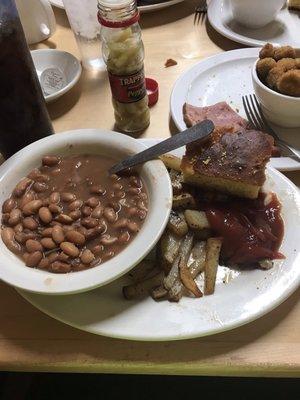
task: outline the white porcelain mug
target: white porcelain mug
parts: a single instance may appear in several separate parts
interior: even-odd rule
[[[56,22],[54,14],[51,5],[48,0],[15,0],[18,10],[25,35],[28,44],[32,44],[37,43],[46,39],[50,37],[54,32],[56,28]]]
[[[232,12],[234,20],[241,24],[250,28],[258,28],[266,25],[276,18],[277,14],[286,2],[285,0],[230,0]]]

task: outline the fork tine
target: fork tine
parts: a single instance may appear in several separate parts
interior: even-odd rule
[[[266,126],[265,126],[264,122],[261,118],[260,114],[257,110],[257,107],[253,99],[252,95],[249,95],[250,100],[253,112],[255,115],[257,121],[258,121],[260,129],[261,130],[266,132],[267,130]]]
[[[255,94],[251,95],[253,96],[254,101],[256,104],[257,109],[262,120],[264,122],[264,126],[265,126],[267,131],[268,131],[273,135],[275,139],[277,139],[279,138],[277,134],[271,127],[267,121],[262,111],[261,105],[259,103]]]
[[[255,129],[260,130],[259,125],[257,121],[253,112],[252,111],[247,94],[246,96],[243,96],[243,102],[247,117],[254,127]]]

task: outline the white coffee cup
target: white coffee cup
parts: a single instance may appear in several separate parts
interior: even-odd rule
[[[277,14],[286,2],[285,0],[231,0],[231,7],[234,20],[241,24],[250,28],[258,28],[266,25],[274,20]]]
[[[51,5],[48,0],[15,0],[18,10],[25,35],[28,44],[32,44],[37,43],[46,39],[50,37],[55,31],[56,26],[56,22],[54,14]]]

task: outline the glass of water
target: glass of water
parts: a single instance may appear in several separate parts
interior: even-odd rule
[[[101,56],[100,33],[100,29],[101,27],[97,17],[97,0],[63,0],[68,19],[75,37],[82,57],[82,64],[84,68],[98,70],[104,69],[105,65]]]

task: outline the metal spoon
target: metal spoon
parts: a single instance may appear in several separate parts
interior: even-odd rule
[[[115,174],[120,172],[126,169],[137,165],[153,159],[161,155],[169,152],[173,150],[181,147],[192,142],[203,139],[210,135],[214,129],[214,123],[210,120],[205,120],[187,129],[145,150],[132,156],[128,157],[119,163],[111,167],[109,171],[110,174]]]

